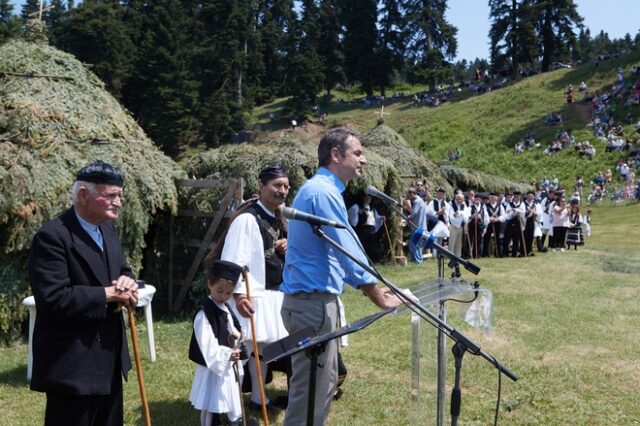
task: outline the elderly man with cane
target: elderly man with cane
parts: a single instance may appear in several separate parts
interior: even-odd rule
[[[59,425],[114,426],[123,424],[123,399],[122,376],[126,378],[131,365],[123,318],[118,304],[137,304],[137,286],[130,268],[127,264],[113,222],[118,217],[122,202],[124,176],[118,169],[109,164],[97,160],[78,171],[73,189],[73,206],[54,219],[44,224],[34,237],[29,258],[29,277],[38,312],[33,337],[33,374],[30,389],[46,393],[45,425]]]

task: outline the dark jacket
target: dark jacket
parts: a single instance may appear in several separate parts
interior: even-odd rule
[[[55,219],[44,224],[34,237],[29,259],[29,278],[36,304],[37,314],[33,338],[33,371],[31,383],[31,390],[72,395],[103,395],[111,393],[111,384],[115,373],[114,369],[118,367],[126,378],[131,365],[122,313],[115,312],[115,303],[107,304],[104,288],[121,275],[133,276],[131,270],[127,265],[118,238],[116,230],[112,223],[100,224],[106,250],[102,252],[80,224],[72,207]]]

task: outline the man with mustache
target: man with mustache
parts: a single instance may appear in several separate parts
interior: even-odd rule
[[[288,335],[280,316],[283,294],[278,288],[282,281],[282,273],[287,245],[285,222],[281,216],[278,207],[284,204],[290,188],[287,173],[280,165],[271,165],[259,172],[259,190],[258,197],[250,200],[240,207],[232,220],[226,235],[220,258],[248,268],[249,292],[252,299],[248,299],[246,284],[240,279],[234,290],[232,307],[238,315],[243,330],[251,331],[249,318],[254,314],[255,336],[248,334],[248,340],[257,339],[259,353],[265,344],[277,341]],[[267,365],[263,362],[260,369],[262,374],[260,382],[255,362],[250,359],[248,366],[251,378],[251,396],[249,407],[256,410],[261,408],[260,383],[266,383]],[[267,408],[272,411],[276,409],[275,405],[267,399]],[[252,349],[253,345],[247,344],[247,348]]]
[[[122,314],[116,306],[120,303],[137,305],[137,286],[130,268],[126,263],[113,222],[118,217],[122,202],[124,175],[112,165],[97,161],[81,169],[72,188],[73,206],[56,218],[44,224],[34,237],[29,258],[29,279],[38,311],[33,336],[33,374],[30,386],[32,390],[46,392],[45,425],[119,426],[123,424],[123,400],[122,375],[126,378],[131,365]]]

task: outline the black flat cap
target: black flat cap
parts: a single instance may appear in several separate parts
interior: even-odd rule
[[[271,180],[278,178],[284,177],[288,177],[286,170],[280,165],[270,165],[266,167],[260,171],[258,177],[262,183],[266,183]]]
[[[209,279],[226,279],[234,283],[237,281],[243,269],[238,265],[232,262],[220,260],[215,260],[211,265],[209,269]]]
[[[76,180],[81,181],[90,182],[98,184],[106,184],[110,185],[123,186],[124,180],[124,176],[120,170],[110,164],[98,160],[86,166],[79,170],[76,176]]]

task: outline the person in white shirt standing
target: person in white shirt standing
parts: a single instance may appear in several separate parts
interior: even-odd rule
[[[465,242],[465,226],[469,220],[469,208],[465,205],[464,195],[458,192],[455,196],[448,213],[449,213],[449,230],[450,234],[449,239],[449,250],[456,254],[457,256],[461,256],[462,250],[462,246]]]

